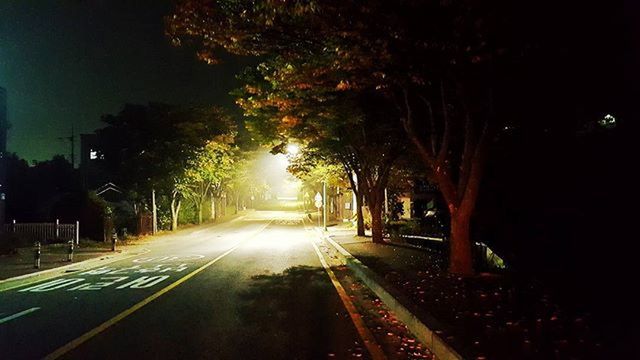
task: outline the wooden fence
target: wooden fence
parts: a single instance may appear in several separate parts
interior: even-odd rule
[[[14,234],[27,241],[32,242],[40,241],[41,242],[67,242],[73,240],[77,245],[79,242],[79,223],[77,220],[75,224],[60,224],[58,220],[53,223],[17,223],[14,219],[13,222],[9,224],[5,224],[5,231]]]

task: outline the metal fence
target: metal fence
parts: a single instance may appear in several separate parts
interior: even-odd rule
[[[5,224],[5,231],[12,234],[15,234],[22,239],[32,242],[39,241],[43,242],[46,241],[52,242],[61,241],[66,242],[72,239],[77,245],[79,242],[79,222],[72,224],[60,224],[58,220],[53,223],[17,223],[14,219],[13,222],[9,224]]]

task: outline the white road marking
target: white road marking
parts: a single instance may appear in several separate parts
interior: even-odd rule
[[[53,281],[27,288],[19,290],[19,292],[45,292],[54,290],[59,289],[85,280],[82,278],[69,278],[67,279],[58,279]]]
[[[40,309],[40,307],[34,307],[17,313],[7,317],[3,318],[0,319],[0,324],[13,320],[17,318],[28,314],[36,311]]]
[[[137,265],[129,267],[122,268],[108,267],[103,267],[87,271],[79,274],[82,275],[121,275],[142,274],[160,272],[158,273],[175,272],[181,272],[188,269],[188,264],[182,263],[178,265],[173,264],[169,265],[161,264],[157,264],[150,267],[142,267],[141,265]]]
[[[181,261],[185,261],[196,260],[204,258],[204,255],[188,254],[186,255],[167,256],[151,257],[144,257],[133,260],[134,263],[157,262],[164,262]]]
[[[125,280],[129,278],[128,276],[123,276],[119,277],[101,277],[100,280],[108,280],[96,283],[84,283],[73,288],[67,289],[67,291],[84,290],[100,290],[104,288],[114,284]]]
[[[116,288],[118,290],[127,288],[136,289],[141,289],[151,287],[169,278],[168,274],[161,276],[144,276],[136,279],[128,283],[121,285]]]

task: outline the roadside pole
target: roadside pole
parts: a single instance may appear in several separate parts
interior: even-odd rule
[[[157,232],[157,211],[156,206],[155,189],[152,189],[152,234],[156,234]]]
[[[322,206],[323,210],[323,225],[324,231],[327,231],[327,204],[326,185],[326,181],[323,181],[323,202]]]
[[[384,205],[385,215],[388,216],[389,216],[389,212],[388,203],[389,205],[388,196],[388,192],[386,187],[384,190]]]
[[[314,198],[315,202],[315,205],[317,209],[318,215],[318,228],[320,228],[320,217],[321,215],[320,210],[323,205],[323,199],[322,195],[318,192],[317,192]]]
[[[41,256],[41,243],[38,241],[36,241],[34,245],[34,268],[38,269],[40,268]]]

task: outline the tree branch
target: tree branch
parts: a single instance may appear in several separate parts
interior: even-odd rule
[[[458,194],[462,196],[464,195],[469,178],[473,159],[475,157],[476,145],[474,134],[474,129],[471,117],[468,111],[465,111],[464,145],[460,164],[458,182]]]
[[[437,137],[437,131],[435,119],[433,112],[432,106],[430,101],[423,96],[419,96],[420,98],[425,104],[427,108],[430,124],[430,136],[432,153],[435,154],[437,153],[438,144]]]
[[[445,160],[448,153],[451,135],[451,119],[448,112],[448,106],[446,101],[446,97],[444,85],[444,80],[442,80],[440,85],[440,89],[442,105],[442,111],[444,123],[444,127],[442,139],[442,144],[439,152],[437,158],[438,165],[441,166],[445,163]]]

